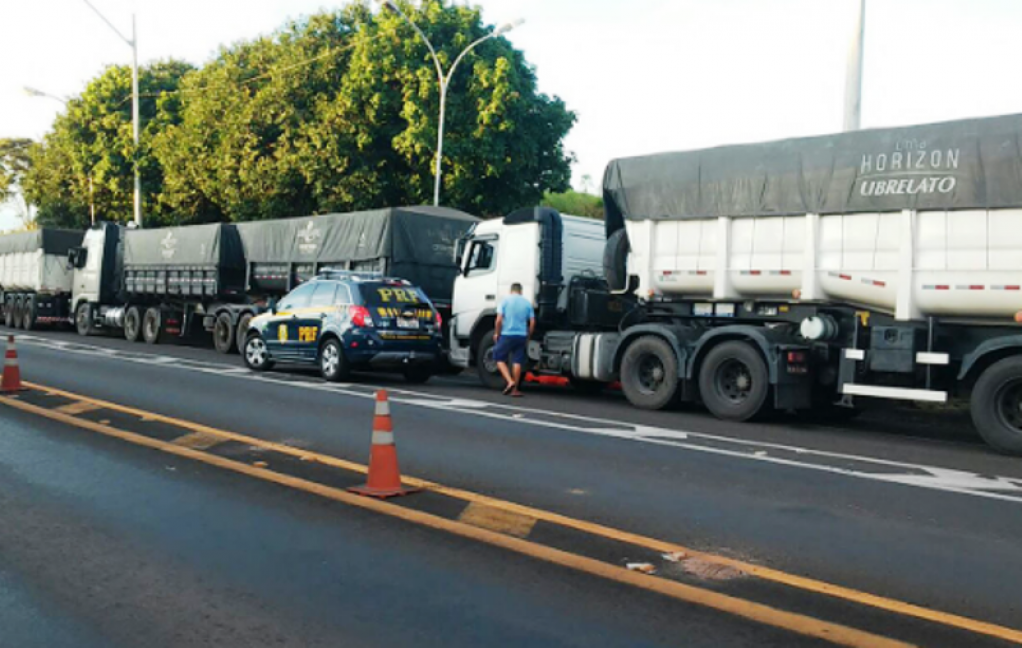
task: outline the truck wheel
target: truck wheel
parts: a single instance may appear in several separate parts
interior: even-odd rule
[[[339,341],[335,339],[328,339],[321,347],[319,355],[319,365],[321,374],[324,379],[330,382],[338,382],[348,378],[350,370]]]
[[[140,310],[137,306],[130,306],[125,314],[124,327],[124,336],[127,341],[132,342],[137,342],[140,336],[142,325],[142,316]]]
[[[717,418],[734,421],[744,421],[752,418],[762,411],[769,392],[769,377],[766,364],[758,351],[745,342],[733,341],[721,344],[710,351],[703,364],[699,376],[700,395],[705,405]]]
[[[406,369],[403,373],[405,380],[412,384],[423,384],[429,381],[433,374],[432,366],[428,365],[418,365]]]
[[[4,304],[4,325],[9,328],[13,328],[14,324],[14,299],[11,297],[7,297]]]
[[[237,348],[240,352],[244,349],[249,333],[250,323],[253,317],[251,313],[244,313],[239,319],[236,330]]]
[[[22,308],[21,327],[27,331],[32,331],[35,327],[38,313],[37,306],[37,299],[35,295],[29,295],[24,298]]]
[[[248,368],[259,372],[268,370],[272,368],[274,363],[270,358],[269,352],[266,344],[262,337],[257,334],[253,334],[248,338],[243,346],[243,358],[245,363]]]
[[[214,345],[217,351],[222,354],[232,354],[236,349],[236,333],[230,313],[224,312],[218,315],[215,322],[213,332],[213,337]]]
[[[679,383],[678,359],[671,345],[661,338],[654,336],[644,336],[629,345],[622,359],[621,372],[622,389],[626,397],[633,406],[643,409],[660,410],[667,406],[675,400]]]
[[[971,414],[975,427],[983,439],[992,447],[1001,452],[1018,455],[1022,454],[1022,357],[1016,356],[998,361],[983,372],[973,389],[971,399]]]
[[[76,329],[79,335],[84,336],[93,335],[96,331],[93,321],[93,308],[91,304],[87,303],[82,303],[77,308],[75,316],[75,321]]]
[[[23,311],[23,299],[21,296],[17,296],[13,301],[12,314],[12,322],[11,327],[16,329],[20,327],[22,323]]]
[[[149,307],[145,313],[142,322],[142,332],[143,338],[147,344],[158,344],[162,328],[162,311],[157,307]]]
[[[481,383],[489,389],[500,390],[506,388],[506,382],[500,373],[496,362],[493,357],[493,352],[495,345],[493,338],[494,330],[489,330],[484,334],[477,347],[476,358],[477,373]]]

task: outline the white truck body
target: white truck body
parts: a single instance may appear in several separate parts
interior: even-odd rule
[[[639,276],[639,296],[662,295],[721,300],[776,298],[842,302],[858,304],[893,313],[899,321],[931,316],[1011,320],[1022,308],[1022,209],[939,211],[755,217],[628,221],[626,225],[631,248],[627,264],[629,274]]]
[[[27,252],[17,252],[0,255],[0,283],[6,291],[28,291],[47,294],[69,293],[72,288],[73,272],[69,269],[66,255],[47,254],[41,249]]]

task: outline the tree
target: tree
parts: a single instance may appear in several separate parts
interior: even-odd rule
[[[42,143],[29,148],[30,167],[24,175],[23,186],[26,199],[39,208],[37,218],[41,224],[68,227],[86,227],[90,221],[89,205],[94,202],[97,216],[105,220],[127,221],[132,218],[134,163],[138,160],[143,192],[143,210],[148,224],[161,224],[174,221],[163,197],[163,171],[157,159],[149,153],[154,136],[177,121],[181,98],[175,94],[182,79],[193,67],[177,60],[156,63],[139,70],[141,131],[139,151],[135,151],[132,130],[131,97],[131,69],[124,66],[112,66],[88,85],[80,97],[71,100],[65,112],[58,116],[52,132],[46,135]]]
[[[181,120],[159,134],[153,147],[166,176],[165,203],[185,220],[274,218],[321,212],[353,210],[431,202],[440,91],[427,47],[401,18],[385,12],[373,17],[364,4],[352,4],[337,12],[321,14],[286,26],[275,35],[223,49],[216,60],[183,81]],[[561,100],[537,92],[535,72],[503,37],[484,42],[462,63],[449,88],[442,193],[445,204],[483,215],[496,215],[539,202],[546,190],[562,191],[568,187],[571,159],[562,142],[576,119]],[[444,0],[427,0],[418,8],[403,5],[404,11],[430,38],[447,66],[467,44],[489,32],[476,9],[450,5]]]
[[[571,190],[561,193],[547,192],[543,198],[542,205],[552,208],[564,214],[588,217],[602,220],[604,216],[604,203],[601,197]]]
[[[22,177],[28,170],[30,166],[29,148],[33,142],[29,139],[8,139],[0,138],[0,205],[13,197]]]

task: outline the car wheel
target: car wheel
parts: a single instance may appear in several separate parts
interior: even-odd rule
[[[419,365],[405,369],[403,374],[406,381],[413,384],[423,384],[429,381],[433,374],[432,368],[428,365]]]
[[[124,336],[127,341],[132,342],[138,342],[141,333],[142,317],[140,310],[137,306],[130,306],[125,314],[124,327]]]
[[[153,345],[158,343],[162,329],[162,311],[157,307],[150,307],[145,312],[142,322],[142,336],[146,343]]]
[[[494,330],[485,332],[477,347],[476,356],[476,367],[478,376],[482,384],[490,389],[501,390],[508,385],[500,373],[496,362],[493,357],[493,352],[495,345],[493,338]]]
[[[214,345],[217,351],[222,354],[232,354],[235,350],[236,333],[230,313],[224,312],[218,315],[214,324],[213,337]]]
[[[347,379],[350,372],[347,361],[345,357],[339,341],[335,339],[329,339],[321,346],[318,360],[320,371],[323,378],[328,381],[333,382],[338,382]]]
[[[644,336],[628,346],[622,359],[621,370],[622,391],[631,404],[641,409],[656,410],[663,409],[676,400],[679,382],[678,359],[671,345],[661,338],[653,336]]]
[[[992,447],[1001,452],[1018,455],[1022,454],[1022,357],[1009,357],[993,364],[983,372],[973,389],[971,399],[971,414],[975,427],[983,439]]]
[[[270,357],[268,348],[263,338],[259,334],[254,334],[247,339],[243,347],[243,358],[246,366],[254,371],[265,371],[271,369],[274,364]]]
[[[746,342],[732,341],[721,344],[710,351],[702,365],[699,376],[700,395],[704,404],[717,418],[734,421],[746,421],[758,415],[765,407],[769,389],[769,378],[766,364],[759,352]]]

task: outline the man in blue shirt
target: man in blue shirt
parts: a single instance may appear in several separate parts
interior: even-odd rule
[[[535,317],[532,304],[522,296],[522,285],[515,282],[511,287],[511,294],[501,302],[498,308],[494,336],[495,345],[493,355],[500,371],[507,383],[504,394],[519,398],[523,395],[519,389],[523,365],[525,361],[528,343],[535,329]],[[508,366],[509,360],[513,368],[513,375]]]

